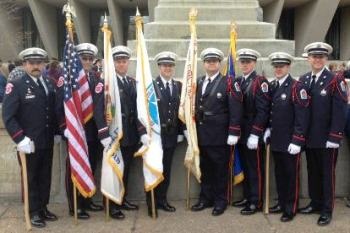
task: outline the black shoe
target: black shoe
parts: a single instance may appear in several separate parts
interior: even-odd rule
[[[152,218],[153,218],[152,209],[152,207],[148,207],[148,216]],[[155,217],[158,218],[158,212],[156,207],[155,210]]]
[[[243,215],[252,215],[256,213],[259,209],[256,205],[252,204],[248,205],[246,205],[246,207],[241,210],[240,213]]]
[[[48,221],[56,221],[58,219],[56,215],[51,212],[46,208],[40,212],[40,217],[45,220]]]
[[[243,200],[236,201],[232,203],[232,206],[242,208],[240,207],[245,207],[247,205],[248,201],[247,199],[241,199]]]
[[[160,209],[161,209],[167,212],[175,212],[176,210],[176,208],[172,206],[166,201],[165,201],[161,203],[159,203],[157,204],[157,208]]]
[[[31,221],[31,225],[38,228],[42,228],[46,226],[46,224],[43,218],[42,218],[37,214],[36,214],[32,216],[30,220]]]
[[[98,211],[102,211],[103,210],[103,206],[99,205],[96,204],[91,201],[86,207],[86,210],[90,211],[94,211],[94,212]]]
[[[332,216],[331,214],[321,214],[317,222],[317,223],[319,226],[323,226],[327,225],[331,222]]]
[[[280,219],[281,222],[288,222],[292,220],[293,220],[294,216],[293,214],[283,213]]]
[[[123,203],[120,207],[121,209],[128,210],[137,210],[140,208],[136,205],[131,203],[126,200],[125,199]]]
[[[212,205],[206,203],[201,201],[200,201],[191,207],[191,211],[197,212],[198,211],[204,210],[204,209],[212,207]]]
[[[310,214],[319,212],[319,209],[318,209],[314,207],[310,204],[305,207],[298,209],[299,213],[304,214]]]
[[[277,204],[274,206],[269,208],[269,213],[275,214],[276,213],[282,213],[282,207],[278,204]]]
[[[122,211],[116,208],[113,208],[110,212],[110,214],[111,218],[121,220],[125,218],[125,216],[122,212]]]
[[[90,216],[85,210],[81,209],[77,209],[77,218],[82,220],[86,220],[90,218]],[[72,216],[74,216],[74,211],[70,211],[69,214]]]
[[[214,216],[218,216],[224,213],[226,208],[220,207],[214,207],[213,211],[212,212],[213,217]]]

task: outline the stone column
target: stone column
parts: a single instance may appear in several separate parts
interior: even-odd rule
[[[31,10],[38,29],[39,33],[44,45],[45,49],[48,53],[49,57],[58,57],[58,44],[57,23],[58,25],[56,14],[56,8],[46,3],[41,0],[28,0],[28,3]]]
[[[341,30],[340,35],[340,60],[350,60],[350,48],[349,44],[350,40],[350,7],[345,8],[341,9],[341,27],[340,25]]]
[[[277,25],[279,22],[280,18],[283,8],[285,0],[274,0],[274,1],[263,7],[264,15],[263,13],[264,22],[266,22],[273,23]]]
[[[117,2],[118,1],[112,0],[107,0],[108,7],[110,16],[110,21],[114,38],[115,45],[120,45],[124,44],[123,21],[122,9]]]
[[[72,0],[74,1],[71,1],[72,6],[74,7],[76,12],[76,16],[74,19],[75,26],[78,39],[78,43],[90,43],[91,41],[90,19],[89,8],[80,1],[76,0]]]

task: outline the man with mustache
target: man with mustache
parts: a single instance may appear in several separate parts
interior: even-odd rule
[[[4,100],[2,108],[3,110],[2,115],[5,126],[9,134],[17,145],[17,150],[26,154],[27,175],[28,181],[29,210],[32,226],[40,228],[45,227],[47,221],[53,221],[57,220],[57,216],[46,209],[49,202],[51,182],[51,176],[53,152],[54,134],[58,128],[55,113],[55,95],[55,86],[47,77],[43,77],[42,73],[45,65],[44,61],[47,59],[47,52],[39,48],[29,48],[22,51],[19,56],[24,62],[24,68],[26,73],[23,77],[9,81],[6,86]]]

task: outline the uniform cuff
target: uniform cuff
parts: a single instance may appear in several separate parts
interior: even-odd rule
[[[229,126],[229,135],[240,136],[241,132],[241,130],[240,126]]]
[[[17,144],[24,139],[25,135],[24,137],[23,130],[20,130],[11,135],[12,138],[15,143]]]
[[[261,136],[264,131],[264,128],[256,125],[253,125],[251,130],[251,134],[253,134],[259,137]]]
[[[302,146],[305,145],[306,140],[304,136],[305,135],[301,135],[293,134],[292,138],[292,142],[290,142],[296,145]]]
[[[106,138],[110,136],[109,135],[108,127],[105,127],[98,130],[98,138],[101,140]]]
[[[341,132],[331,132],[329,135],[328,141],[335,143],[340,144],[340,143],[343,138],[343,133]]]

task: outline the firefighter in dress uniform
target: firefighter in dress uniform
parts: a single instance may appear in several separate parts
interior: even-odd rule
[[[287,53],[281,52],[274,52],[269,57],[274,70],[275,79],[271,84],[271,93],[272,103],[269,126],[265,133],[264,138],[265,142],[269,141],[275,164],[275,175],[278,198],[278,203],[274,206],[270,208],[270,213],[282,213],[280,220],[283,222],[291,221],[294,217],[297,210],[299,191],[299,175],[301,151],[305,145],[309,119],[309,107],[310,99],[307,93],[306,86],[302,83],[295,80],[289,73],[293,57]]]
[[[26,154],[27,175],[28,181],[29,209],[32,226],[40,228],[46,226],[46,221],[53,221],[57,220],[56,215],[50,212],[47,208],[49,202],[50,192],[54,138],[54,134],[58,132],[58,126],[55,111],[56,100],[55,85],[46,77],[42,75],[47,57],[47,52],[39,48],[29,48],[22,51],[19,56],[24,62],[24,67],[26,74],[20,78],[12,80],[7,83],[2,108],[2,116],[6,129],[13,140],[17,145],[17,150]]]
[[[240,134],[240,129],[242,110],[242,94],[238,80],[234,80],[229,87],[226,78],[220,74],[220,67],[223,56],[223,52],[215,48],[207,48],[201,52],[201,58],[204,64],[206,75],[198,79],[197,84],[196,102],[195,106],[196,112],[196,119],[198,142],[200,151],[201,189],[199,199],[197,203],[191,207],[191,211],[200,211],[213,206],[212,215],[217,216],[223,214],[227,206],[228,202],[227,198],[229,177],[229,172],[230,146],[237,144]]]
[[[335,170],[339,146],[343,138],[346,119],[347,95],[347,86],[342,74],[332,74],[326,67],[329,55],[333,50],[329,44],[321,42],[315,42],[306,46],[304,50],[308,55],[308,61],[311,67],[311,71],[301,76],[300,81],[308,86],[308,93],[311,97],[310,112],[310,124],[306,140],[306,153],[308,177],[308,189],[311,202],[305,207],[300,209],[301,214],[321,213],[317,223],[321,226],[327,225],[331,222],[335,196]]]

